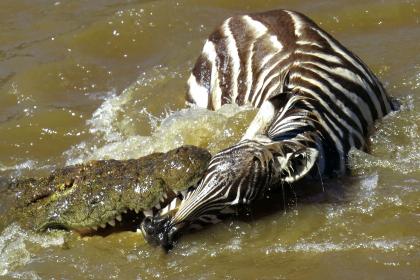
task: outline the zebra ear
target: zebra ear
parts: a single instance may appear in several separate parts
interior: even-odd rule
[[[278,162],[280,165],[280,180],[289,183],[296,181],[304,176],[311,170],[317,159],[318,155],[318,151],[313,148],[304,148],[299,150],[292,153],[288,153],[284,156],[277,157]]]

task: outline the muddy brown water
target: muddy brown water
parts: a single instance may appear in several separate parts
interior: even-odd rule
[[[363,59],[381,79],[389,93],[401,101],[403,109],[378,123],[371,137],[371,155],[355,152],[352,157],[353,176],[324,182],[324,192],[301,197],[285,211],[280,209],[252,215],[246,219],[228,221],[182,238],[170,255],[147,245],[138,234],[127,232],[101,237],[80,238],[71,234],[38,235],[23,231],[17,224],[0,231],[0,279],[338,279],[417,279],[420,272],[420,27],[420,4],[416,1],[247,1],[196,0],[192,1],[120,1],[112,0],[92,1],[2,0],[0,4],[0,173],[0,184],[11,177],[44,175],[55,167],[81,162],[94,158],[128,158],[137,157],[156,151],[164,151],[185,143],[208,147],[213,153],[237,141],[255,112],[229,105],[218,112],[184,109],[185,81],[206,37],[226,17],[240,13],[281,8],[293,9],[308,15]],[[0,213],[8,208],[8,197],[0,192]]]

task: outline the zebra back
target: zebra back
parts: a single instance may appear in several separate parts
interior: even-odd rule
[[[355,55],[304,15],[293,11],[277,10],[268,12],[230,17],[209,36],[188,80],[187,100],[201,107],[216,110],[226,103],[249,104],[260,109],[265,102],[275,95],[278,101],[273,113],[265,109],[260,111],[261,120],[258,116],[247,133],[245,138],[251,138],[257,134],[266,134],[272,139],[284,139],[281,127],[287,119],[280,119],[278,113],[293,95],[304,97],[301,102],[295,103],[295,107],[301,107],[301,111],[312,112],[311,122],[315,123],[315,130],[319,131],[327,140],[327,146],[337,147],[326,156],[337,157],[334,161],[339,163],[338,174],[343,172],[346,155],[352,146],[362,149],[366,147],[366,137],[370,128],[376,119],[381,118],[392,110],[392,105],[381,84],[369,68]]]

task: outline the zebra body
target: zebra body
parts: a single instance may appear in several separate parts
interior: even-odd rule
[[[305,176],[319,177],[341,175],[346,171],[347,155],[352,147],[365,149],[367,135],[374,122],[394,109],[392,104],[381,84],[368,67],[356,56],[304,15],[292,11],[278,10],[232,17],[226,20],[208,38],[188,80],[187,101],[198,106],[216,110],[226,103],[248,104],[260,109],[240,142],[213,157],[206,173],[196,189],[188,193],[184,200],[171,204],[178,207],[174,214],[164,216],[172,210],[166,207],[155,220],[146,222],[146,229],[161,227],[161,232],[172,233],[194,221],[217,221],[215,213],[223,211],[234,205],[250,203],[259,197],[270,187],[286,182],[291,183]]]

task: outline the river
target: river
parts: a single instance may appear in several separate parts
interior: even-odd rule
[[[420,7],[419,1],[369,0],[309,1],[193,0],[189,1],[47,0],[1,0],[0,5],[0,189],[12,177],[45,175],[56,167],[104,158],[129,159],[191,143],[204,147],[214,153],[238,140],[255,113],[248,108],[227,105],[219,112],[185,108],[185,83],[206,38],[216,26],[229,16],[241,13],[282,8],[292,9],[306,14],[364,60],[378,76],[390,94],[400,101],[402,109],[377,123],[370,139],[370,154],[354,151],[351,162],[352,176],[324,182],[324,191],[299,197],[285,209],[274,206],[278,203],[272,199],[273,211],[259,211],[247,218],[229,220],[201,231],[184,236],[169,254],[147,245],[138,233],[125,232],[102,237],[98,236],[81,238],[74,234],[39,235],[27,232],[14,223],[0,232],[0,279],[326,279],[417,279],[420,273]],[[8,199],[0,190],[0,214],[8,209]]]

